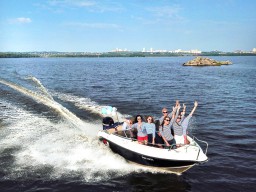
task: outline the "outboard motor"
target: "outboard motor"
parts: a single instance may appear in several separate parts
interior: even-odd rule
[[[110,117],[104,117],[102,122],[103,126],[103,130],[111,129],[112,128],[116,128],[118,125],[118,123],[114,123],[114,120]]]

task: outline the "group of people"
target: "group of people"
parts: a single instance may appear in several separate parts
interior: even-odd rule
[[[140,144],[153,145],[161,147],[166,146],[173,148],[173,149],[184,144],[189,144],[187,137],[187,131],[189,122],[198,105],[197,101],[194,102],[194,106],[192,110],[187,117],[185,116],[186,110],[186,106],[187,105],[183,104],[183,108],[181,111],[181,106],[178,100],[175,105],[172,109],[172,112],[168,112],[167,108],[162,108],[162,116],[159,120],[155,121],[154,120],[153,116],[146,116],[146,123],[142,115],[137,115],[134,120],[132,119],[128,119],[123,123],[122,128],[123,131],[128,131],[133,138],[135,134],[134,129],[137,133],[137,139]]]

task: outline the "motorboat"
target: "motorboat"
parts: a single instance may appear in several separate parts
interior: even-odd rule
[[[103,130],[98,131],[98,136],[99,140],[109,147],[113,152],[118,154],[127,160],[127,161],[152,168],[163,169],[161,170],[177,173],[181,173],[189,169],[195,165],[201,164],[208,161],[207,153],[208,147],[208,143],[191,136],[187,136],[189,144],[182,145],[173,150],[171,147],[162,147],[158,145],[147,145],[139,144],[138,141],[129,134],[129,130],[122,130],[121,125],[115,124],[116,127],[111,127],[108,129],[104,129],[104,123],[103,125]],[[204,143],[205,149],[203,150],[197,142]]]

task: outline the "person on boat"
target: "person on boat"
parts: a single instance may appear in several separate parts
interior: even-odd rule
[[[137,115],[135,118],[134,124],[132,125],[132,129],[136,128],[137,130],[137,139],[140,144],[147,144],[148,139],[146,130],[144,126],[143,127],[144,122],[143,121],[143,117],[141,115]]]
[[[168,109],[164,107],[162,110],[162,114],[163,114],[159,119],[160,126],[163,122],[164,118],[168,116],[168,117],[172,118],[173,111],[169,113],[168,114]],[[174,107],[177,107],[179,105],[179,101],[177,100],[176,99],[176,103]]]
[[[169,113],[167,108],[164,107],[162,110],[162,115],[159,119],[159,124],[161,125],[163,122],[165,117],[170,117],[171,119],[172,115],[172,111],[171,113]]]
[[[159,145],[160,148],[164,143],[165,143],[161,135],[159,130],[159,126],[162,125],[165,117],[169,117],[171,120],[172,116],[175,106],[176,108],[179,104],[179,102],[180,101],[176,100],[176,103],[174,107],[173,108],[172,112],[169,113],[167,108],[164,107],[162,110],[162,114],[164,114],[158,119],[160,120],[156,120],[155,125],[156,123],[156,132],[155,143]],[[173,131],[172,129],[172,134],[174,135]]]
[[[122,131],[124,131],[127,137],[127,133],[131,139],[132,137],[133,139],[133,135],[134,137],[132,130],[133,119],[131,118],[127,119],[125,119],[123,124],[122,127]]]
[[[171,118],[168,116],[164,117],[164,118],[163,122],[159,128],[160,133],[166,145],[167,146],[171,146],[172,149],[175,149],[176,147],[176,142],[173,135],[172,134],[172,130],[171,132],[173,122],[174,122],[178,115],[179,110],[180,106],[176,107],[174,107],[174,109],[172,113],[172,118]]]
[[[102,122],[103,128],[103,130],[105,130],[114,129],[112,128],[116,129],[118,125],[118,123],[114,123],[114,120],[110,117],[104,117]]]
[[[186,107],[187,106],[183,105],[183,111],[179,114],[177,118],[173,124],[174,136],[175,139],[177,144],[180,145],[185,144],[189,144],[189,141],[187,139],[187,130],[189,122],[198,105],[198,103],[196,100],[194,103],[194,106],[192,110],[188,116],[186,118],[185,115]]]
[[[147,133],[148,140],[148,144],[150,145],[154,145],[155,144],[155,140],[156,128],[153,117],[151,116],[149,116],[145,119],[147,119],[147,122],[143,124],[143,128],[145,128]]]

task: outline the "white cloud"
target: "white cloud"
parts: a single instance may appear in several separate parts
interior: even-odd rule
[[[150,11],[152,13],[157,17],[174,18],[175,18],[179,17],[179,13],[181,9],[179,6],[175,5],[176,6],[169,6],[159,7],[155,7],[147,8],[146,10]]]
[[[95,5],[95,2],[89,1],[73,1],[73,4],[78,6],[81,7],[87,7]]]
[[[89,0],[51,0],[47,3],[49,3],[49,5],[54,6],[71,6],[84,7],[88,7],[93,6],[97,3],[96,2]]]
[[[76,27],[89,28],[104,29],[120,29],[120,26],[116,24],[106,23],[68,23],[65,25]]]
[[[170,26],[179,23],[184,23],[186,20],[187,19],[181,16],[181,11],[182,13],[183,9],[180,5],[176,4],[178,5],[167,6],[163,6],[145,7],[144,9],[147,13],[147,14],[139,16],[139,15],[132,16],[132,18],[136,19],[142,23],[140,24],[149,25],[157,25],[155,24]],[[144,16],[147,15],[146,17]]]
[[[118,2],[112,1],[107,1],[87,0],[50,0],[45,3],[39,4],[36,5],[41,7],[43,7],[41,8],[52,10],[57,9],[57,12],[65,11],[67,9],[81,8],[86,9],[92,12],[121,12],[124,10],[122,4]]]
[[[20,24],[26,23],[30,23],[33,21],[29,18],[21,17],[13,19],[10,19],[10,23],[22,23]]]

